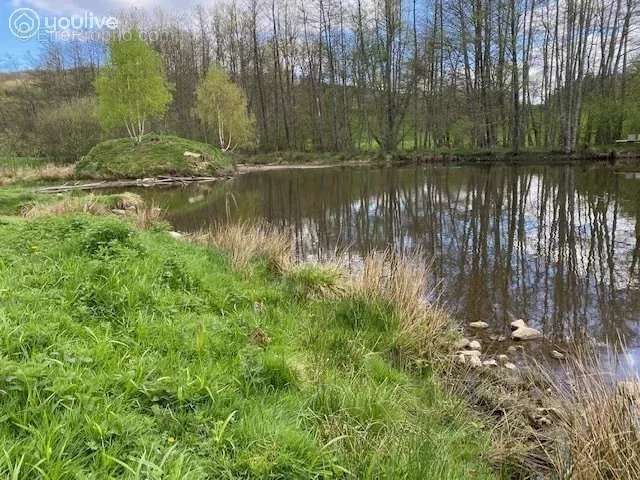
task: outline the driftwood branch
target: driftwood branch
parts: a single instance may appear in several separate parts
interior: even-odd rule
[[[110,188],[135,187],[152,187],[161,186],[184,185],[195,183],[199,183],[212,182],[227,178],[228,177],[162,177],[145,178],[141,179],[105,181],[86,183],[79,182],[67,183],[57,186],[45,187],[34,190],[38,193],[62,193],[77,190],[92,190]]]

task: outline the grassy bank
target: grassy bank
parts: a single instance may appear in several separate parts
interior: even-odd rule
[[[500,162],[509,163],[563,163],[589,161],[624,162],[629,161],[636,164],[640,157],[640,143],[601,145],[581,149],[571,154],[567,154],[561,151],[538,149],[524,149],[516,154],[505,148],[497,148],[484,150],[478,149],[466,149],[406,150],[399,150],[391,154],[385,154],[376,150],[365,152],[309,152],[287,151],[264,153],[244,154],[240,153],[234,154],[235,162],[247,165],[291,165],[332,164],[366,162],[382,162],[386,161],[453,164],[458,163]]]
[[[429,369],[402,360],[411,346],[402,333],[408,326],[399,318],[400,310],[386,296],[374,297],[364,281],[345,292],[337,288],[333,271],[310,266],[297,267],[286,264],[286,248],[269,248],[258,238],[249,254],[242,256],[225,247],[224,237],[214,234],[203,238],[204,247],[173,239],[164,230],[138,231],[122,220],[78,215],[30,219],[4,218],[0,224],[0,323],[3,360],[0,365],[2,476],[14,478],[448,478],[493,478],[483,456],[490,446],[481,421],[474,419],[459,401],[443,392]],[[376,285],[392,293],[392,286]]]
[[[207,144],[174,136],[149,134],[145,136],[141,143],[134,143],[128,138],[109,140],[96,145],[76,166],[76,176],[86,178],[139,178],[159,176],[208,176],[220,174],[232,168],[231,160],[227,155],[218,149]]]

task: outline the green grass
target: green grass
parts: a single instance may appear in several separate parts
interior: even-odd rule
[[[95,146],[76,166],[76,172],[79,177],[100,178],[139,178],[163,175],[184,176],[204,176],[220,174],[230,169],[232,165],[230,158],[218,149],[209,145],[195,141],[168,135],[150,135],[145,136],[142,142],[138,144],[127,138],[105,141]],[[195,158],[184,156],[185,152],[200,154],[201,158]]]
[[[481,421],[472,417],[461,403],[442,392],[430,371],[410,371],[393,364],[396,336],[379,317],[393,313],[346,298],[338,301],[306,296],[316,278],[325,283],[324,275],[309,273],[280,277],[270,273],[265,263],[256,259],[245,272],[235,273],[222,253],[172,239],[163,231],[137,232],[118,219],[76,216],[42,218],[30,221],[6,217],[0,220],[0,411],[0,477],[20,479],[113,478],[175,479],[238,478],[347,478],[486,479],[494,476],[482,456],[490,446]],[[294,288],[300,277],[305,285]]]
[[[48,196],[34,193],[30,190],[18,185],[8,186],[0,187],[0,215],[17,215],[20,211],[22,207],[35,201],[48,202],[55,200],[57,197],[50,195]]]

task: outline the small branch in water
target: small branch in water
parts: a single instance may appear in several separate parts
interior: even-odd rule
[[[141,179],[125,180],[104,181],[88,183],[80,183],[66,184],[58,186],[46,187],[35,189],[36,193],[62,193],[77,190],[92,190],[109,188],[132,187],[151,187],[160,186],[183,185],[194,183],[214,182],[222,179],[226,179],[231,177],[162,177],[145,178]]]

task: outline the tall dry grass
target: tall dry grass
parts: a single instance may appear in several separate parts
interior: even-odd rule
[[[97,196],[92,194],[81,197],[66,197],[60,200],[49,203],[44,203],[38,202],[26,205],[21,209],[21,215],[26,218],[35,218],[45,216],[56,216],[74,213],[85,213],[95,215],[104,215],[110,213],[111,208]]]
[[[337,259],[324,266],[294,266],[290,234],[264,223],[241,222],[236,224],[220,224],[191,238],[198,243],[212,246],[227,253],[233,268],[239,271],[246,269],[252,259],[259,258],[266,260],[270,269],[279,273],[287,272],[288,278],[300,285],[299,294],[304,295],[335,297],[350,297],[369,302],[384,302],[395,309],[400,329],[400,341],[399,346],[408,357],[425,359],[440,350],[451,327],[450,317],[445,310],[426,301],[427,272],[419,255],[397,255],[389,251],[372,253],[364,258],[361,271],[352,276],[347,275]]]
[[[406,352],[417,358],[431,357],[435,352],[439,351],[447,334],[451,328],[451,317],[443,308],[426,302],[427,270],[419,253],[411,255],[399,255],[389,251],[373,252],[364,258],[362,269],[352,280],[348,290],[350,294],[371,301],[383,301],[393,306],[397,313],[400,329],[402,345]]]
[[[554,447],[550,455],[556,473],[559,477],[580,480],[613,480],[640,479],[640,383],[638,379],[618,381],[614,372],[610,371],[612,363],[596,352],[582,351],[567,364],[567,379],[555,381],[553,395],[559,399],[558,420],[559,434],[555,440]]]
[[[20,182],[47,181],[54,181],[65,180],[73,178],[75,174],[75,167],[72,165],[64,165],[46,164],[46,165],[30,167],[6,167],[0,168],[0,186],[5,186]]]
[[[145,230],[154,227],[163,219],[163,211],[154,204],[146,206],[144,200],[139,195],[128,192],[119,194],[107,195],[96,195],[92,194],[80,196],[67,196],[59,200],[51,202],[38,202],[26,205],[22,208],[21,215],[26,218],[36,218],[46,216],[57,216],[78,213],[83,213],[93,215],[111,215],[115,214],[133,222],[137,228]]]
[[[194,236],[194,241],[215,247],[227,253],[233,268],[239,271],[247,268],[252,259],[257,258],[265,260],[272,271],[280,273],[284,272],[292,266],[292,245],[290,236],[287,232],[283,232],[266,223],[258,223],[242,222],[235,224],[221,224],[213,226],[207,231]]]
[[[529,359],[530,364],[516,373],[501,372],[497,369],[472,370],[450,363],[450,370],[441,376],[455,397],[464,399],[475,409],[486,414],[492,429],[492,448],[486,457],[508,478],[539,478],[585,480],[617,480],[640,479],[640,384],[638,379],[620,381],[611,366],[616,362],[594,350],[579,348],[564,363],[561,370],[553,369]]]

